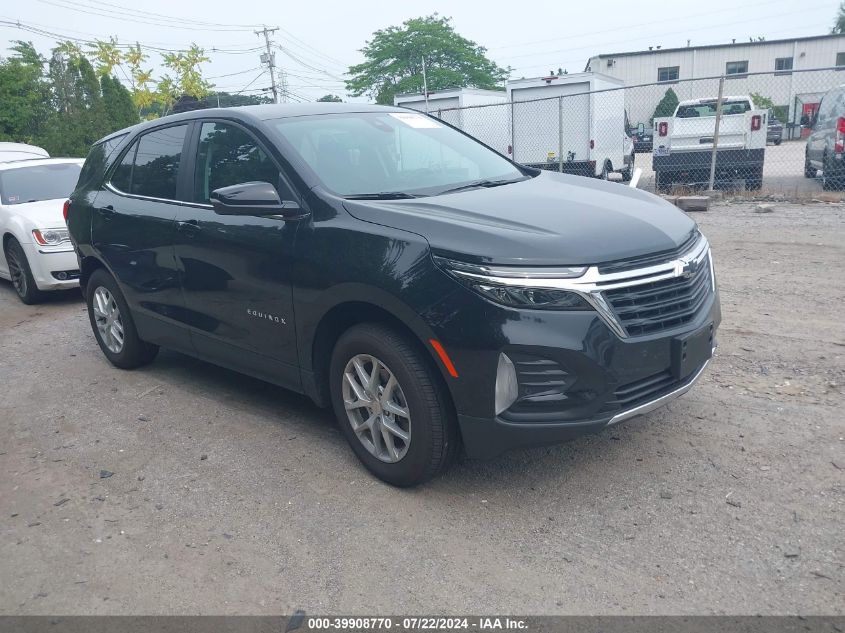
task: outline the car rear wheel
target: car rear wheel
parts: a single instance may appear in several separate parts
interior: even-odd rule
[[[113,365],[125,369],[132,369],[151,362],[157,354],[158,346],[147,343],[139,338],[130,311],[123,295],[113,277],[103,269],[98,269],[91,276],[86,285],[86,299],[90,321],[94,335],[103,353]]]
[[[454,459],[459,442],[457,428],[448,400],[433,368],[406,336],[381,324],[370,323],[353,326],[339,338],[332,355],[330,371],[330,386],[333,406],[340,426],[355,454],[374,475],[386,482],[401,487],[413,486],[425,482],[446,469]]]
[[[804,174],[804,178],[816,178],[817,171],[810,162],[809,157],[805,155]]]
[[[37,303],[44,299],[44,292],[38,289],[25,254],[19,242],[14,238],[10,238],[4,249],[12,284],[18,296],[23,303],[29,305]]]
[[[823,162],[822,181],[823,190],[828,191],[837,191],[845,189],[845,170],[841,167],[834,167],[826,156]]]

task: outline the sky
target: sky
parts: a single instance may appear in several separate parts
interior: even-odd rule
[[[258,59],[265,40],[253,32],[263,25],[280,28],[272,34],[277,65],[285,71],[290,101],[313,100],[330,92],[346,98],[343,80],[348,67],[363,60],[360,50],[376,29],[401,24],[404,20],[436,13],[451,18],[456,32],[488,49],[488,56],[502,67],[513,67],[512,77],[542,76],[559,67],[572,72],[582,71],[591,55],[663,47],[725,43],[763,37],[769,40],[829,33],[839,0],[710,0],[700,3],[653,0],[582,2],[565,1],[524,3],[501,0],[470,1],[410,0],[391,2],[372,0],[321,0],[314,2],[203,0],[149,0],[133,3],[125,0],[0,0],[0,55],[5,55],[14,39],[30,40],[46,56],[58,37],[27,32],[5,22],[21,23],[65,38],[104,39],[112,36],[122,43],[135,43],[166,49],[184,49],[193,42],[203,46],[211,59],[202,69],[219,90],[259,94],[271,85]],[[159,54],[150,50],[150,66],[157,68]]]

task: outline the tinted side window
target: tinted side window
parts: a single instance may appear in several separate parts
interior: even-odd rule
[[[130,193],[169,200],[177,199],[176,191],[178,171],[187,125],[179,125],[147,133],[139,139],[131,181]]]
[[[115,138],[93,145],[86,159],[79,177],[78,186],[86,184],[96,176],[102,174],[105,168],[107,160],[111,154],[124,138],[127,134],[124,134]]]
[[[123,192],[129,192],[131,184],[132,167],[138,144],[136,141],[126,153],[121,161],[114,170],[110,182],[115,188]]]
[[[194,193],[193,198],[195,202],[208,203],[210,193],[218,188],[253,181],[269,182],[278,188],[279,173],[274,163],[247,132],[236,126],[223,123],[206,122],[202,123],[194,181]]]

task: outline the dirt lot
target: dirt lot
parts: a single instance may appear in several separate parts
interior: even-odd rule
[[[0,608],[0,613],[179,613],[402,612],[673,614],[844,614],[843,515],[845,340],[845,205],[776,205],[773,213],[755,214],[753,204],[723,204],[697,217],[714,246],[724,314],[717,356],[699,387],[668,407],[600,434],[554,448],[516,452],[491,462],[465,461],[437,481],[416,490],[396,490],[374,480],[358,464],[328,415],[300,396],[168,351],[146,369],[126,373],[109,366],[94,342],[81,301],[73,293],[36,308],[20,305],[8,284],[0,282]]]

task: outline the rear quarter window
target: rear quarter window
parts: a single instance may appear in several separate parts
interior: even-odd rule
[[[77,185],[77,188],[88,184],[105,173],[109,159],[116,149],[126,137],[127,133],[119,136],[100,142],[94,144],[88,154],[81,171]]]

